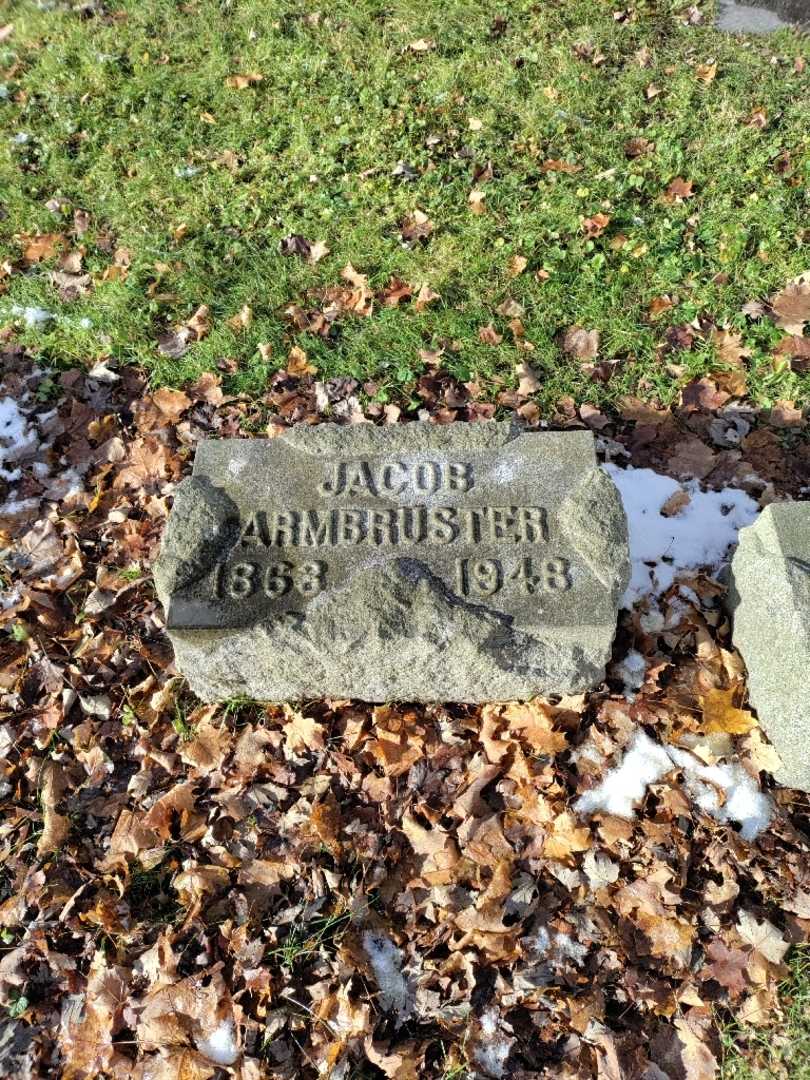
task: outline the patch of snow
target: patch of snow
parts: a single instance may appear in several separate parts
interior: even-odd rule
[[[736,544],[739,529],[753,523],[758,513],[757,503],[741,489],[727,488],[720,491],[702,491],[697,480],[683,484],[649,469],[622,468],[606,463],[605,469],[618,487],[628,519],[632,578],[621,603],[628,608],[645,595],[662,593],[671,586],[679,572],[706,567],[716,570],[727,560],[730,548]],[[689,503],[667,518],[660,511],[669,498],[684,492],[689,496]]]
[[[232,1019],[225,1017],[209,1035],[202,1039],[197,1041],[197,1048],[203,1055],[216,1064],[223,1066],[231,1066],[239,1056],[239,1049],[236,1041],[234,1024]]]
[[[380,991],[380,1000],[384,1009],[394,1012],[403,1021],[414,1012],[413,994],[402,971],[403,957],[400,949],[388,938],[383,934],[365,931],[362,940],[363,947],[368,957]]]
[[[55,319],[54,314],[40,307],[34,306],[29,306],[25,307],[17,304],[11,305],[11,314],[15,317],[21,317],[29,329],[40,329]]]
[[[738,822],[743,840],[753,840],[769,825],[773,811],[772,801],[761,792],[755,780],[738,763],[706,766],[686,750],[657,743],[639,730],[619,764],[607,773],[599,785],[579,798],[573,808],[582,815],[603,812],[625,818],[633,818],[636,803],[641,801],[649,785],[656,782],[676,767],[683,772],[686,790],[693,802],[704,812],[721,822]]]
[[[582,814],[590,814],[600,811],[624,818],[633,818],[635,804],[641,801],[649,785],[655,782],[674,767],[665,749],[646,735],[643,731],[639,731],[619,765],[609,771],[598,786],[580,797],[575,804],[575,809]]]
[[[30,134],[25,132],[19,132],[12,137],[11,138],[11,142],[17,145],[23,145],[27,144],[30,139]]]
[[[19,500],[10,500],[0,504],[0,516],[9,517],[36,509],[39,505],[41,500],[34,498]]]
[[[6,469],[7,463],[16,461],[35,445],[37,440],[36,435],[30,428],[27,419],[13,398],[5,397],[0,400],[0,477],[10,483],[20,478],[20,469]]]
[[[615,674],[623,680],[626,698],[631,701],[635,699],[635,691],[639,690],[644,683],[646,674],[646,661],[644,656],[635,649],[629,651],[626,657],[615,668]]]
[[[527,939],[527,943],[536,957],[542,957],[558,961],[565,959],[572,960],[577,967],[582,964],[588,952],[588,948],[575,941],[572,937],[561,932],[550,933],[546,927],[540,925],[532,938]]]
[[[482,1013],[479,1020],[483,1040],[476,1043],[473,1053],[476,1064],[491,1077],[500,1078],[505,1076],[506,1063],[515,1040],[506,1036],[499,1030],[498,1013],[494,1008],[489,1008]]]
[[[773,810],[771,800],[761,792],[755,780],[737,763],[708,766],[697,763],[693,756],[686,751],[670,747],[669,753],[675,763],[684,771],[686,788],[693,801],[706,813],[720,822],[737,821],[741,827],[740,832],[743,839],[748,840],[754,839],[769,825]],[[721,803],[720,792],[725,792],[725,800]]]

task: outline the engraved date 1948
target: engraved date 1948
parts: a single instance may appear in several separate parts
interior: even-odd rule
[[[523,556],[512,568],[497,558],[478,559],[464,558],[456,560],[456,588],[460,595],[486,597],[494,595],[512,582],[519,590],[531,594],[553,591],[565,591],[571,588],[573,583],[570,574],[570,565],[567,559],[559,558],[539,560]]]

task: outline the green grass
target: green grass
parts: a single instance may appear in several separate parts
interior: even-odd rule
[[[810,950],[804,945],[795,949],[789,962],[790,973],[780,990],[780,1002],[783,1015],[779,1021],[764,1027],[753,1028],[737,1024],[728,1025],[722,1032],[723,1054],[721,1080],[810,1080]]]
[[[380,398],[408,402],[424,365],[418,351],[445,345],[444,366],[461,379],[479,379],[491,396],[513,382],[515,363],[528,357],[542,378],[541,405],[567,394],[596,403],[633,391],[668,402],[684,378],[710,371],[716,360],[708,347],[673,358],[687,370],[673,375],[657,350],[668,325],[706,316],[743,328],[751,352],[749,386],[754,400],[808,399],[810,378],[774,372],[769,353],[781,333],[766,321],[747,324],[740,305],[774,291],[808,267],[810,143],[805,117],[810,71],[794,72],[795,56],[810,58],[808,40],[788,32],[739,43],[710,26],[686,27],[684,0],[637,0],[628,21],[615,21],[613,0],[513,1],[339,0],[325,7],[283,0],[117,0],[89,18],[62,1],[43,11],[31,0],[10,0],[2,13],[16,29],[0,46],[0,81],[9,93],[0,103],[0,253],[16,270],[0,282],[0,326],[13,320],[21,340],[52,364],[88,362],[104,356],[145,365],[156,383],[181,384],[227,358],[235,367],[229,389],[258,393],[295,343],[305,348],[323,378],[344,374],[378,382]],[[409,304],[340,319],[333,338],[298,331],[284,314],[289,305],[319,306],[307,292],[336,285],[348,261],[379,290],[395,277],[442,294],[420,314]],[[49,278],[54,260],[24,266],[20,236],[69,230],[76,206],[90,213],[90,227],[80,241],[94,285],[87,295],[63,304]],[[607,388],[592,382],[560,351],[559,333],[574,322],[600,331],[603,358],[624,361]],[[210,306],[212,331],[177,361],[157,353],[158,334],[192,315],[200,303]],[[327,243],[332,252],[315,266],[278,252],[280,239],[293,232]],[[531,354],[520,353],[497,307],[510,298],[522,305]],[[417,207],[436,225],[425,243],[403,247],[398,224]],[[678,206],[661,201],[662,191],[679,175],[694,182],[696,195]],[[125,281],[101,281],[116,246],[128,249],[132,263]],[[41,306],[58,317],[45,328],[26,328],[11,307]],[[603,236],[587,240],[581,222],[601,211],[612,219]],[[654,152],[630,161],[623,147],[635,135],[654,141]],[[649,302],[668,293],[676,303],[658,322],[648,319]],[[253,324],[239,334],[227,325],[245,304],[253,309]],[[263,81],[240,91],[225,84],[228,76],[257,72]],[[486,192],[486,214],[471,214],[467,197],[475,186]],[[547,158],[578,163],[575,175],[542,171]],[[491,322],[505,336],[500,345],[483,344],[477,330]],[[525,272],[510,280],[507,264],[517,254],[529,260]],[[697,77],[696,66],[717,62],[717,77],[708,84]],[[758,106],[768,113],[764,130],[744,122]],[[401,160],[417,171],[411,182],[391,174]],[[436,43],[424,52],[408,47],[422,38]],[[65,204],[64,214],[45,207],[54,198]],[[493,179],[473,180],[491,162]],[[787,153],[788,172],[775,165]]]
[[[270,962],[276,961],[281,967],[291,971],[301,964],[310,960],[324,948],[335,948],[343,934],[348,928],[352,917],[350,911],[341,911],[330,915],[317,917],[306,923],[294,923],[280,945],[268,951],[265,958]]]

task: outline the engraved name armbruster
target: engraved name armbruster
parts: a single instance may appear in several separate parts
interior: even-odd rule
[[[363,544],[379,547],[421,544],[445,545],[455,543],[474,543],[539,544],[548,542],[547,512],[543,507],[495,507],[412,506],[391,508],[343,507],[324,509],[287,509],[256,511],[248,516],[238,540],[241,547],[280,548],[313,548],[353,546]]]

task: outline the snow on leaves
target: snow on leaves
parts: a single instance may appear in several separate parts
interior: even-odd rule
[[[743,670],[729,643],[713,568],[759,500],[798,494],[805,473],[799,442],[781,443],[770,419],[695,395],[672,411],[624,398],[618,417],[561,402],[555,424],[595,426],[607,455],[632,463],[622,474],[654,516],[659,547],[635,551],[646,572],[623,614],[614,665],[604,688],[589,698],[421,707],[322,700],[287,707],[236,701],[213,707],[191,700],[175,671],[148,575],[174,491],[199,438],[281,428],[329,415],[345,422],[395,422],[409,413],[361,403],[364,388],[351,378],[320,381],[304,360],[276,373],[258,402],[231,399],[213,374],[184,389],[148,392],[135,371],[109,363],[49,377],[11,350],[0,387],[4,579],[0,626],[0,746],[2,757],[0,999],[24,1036],[0,1048],[1,1067],[12,1076],[56,1068],[63,1077],[309,1079],[372,1068],[395,1080],[468,1073],[484,1077],[712,1077],[719,1058],[712,1018],[718,1009],[759,1021],[775,1010],[788,947],[810,932],[808,853],[802,804],[767,778],[775,757],[745,706]],[[370,287],[364,275],[347,266],[339,280],[288,317],[327,327],[332,316],[366,318],[375,305],[440,302],[428,285]],[[493,413],[482,386],[458,383],[442,368],[442,348],[426,354],[417,410],[441,423]],[[526,414],[542,370],[522,362],[500,405]],[[730,333],[712,339],[727,368],[746,361],[741,343]],[[716,521],[717,535],[697,537],[687,523],[704,496],[703,521]],[[690,557],[665,562],[674,535]]]

